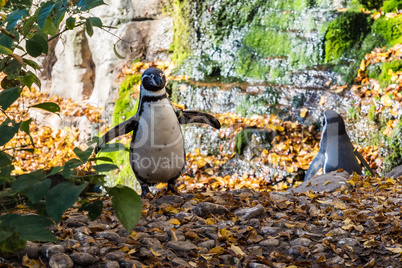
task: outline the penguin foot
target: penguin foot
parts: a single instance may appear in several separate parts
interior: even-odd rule
[[[141,198],[145,198],[150,191],[148,185],[145,184],[141,184]]]
[[[175,182],[168,182],[167,188],[167,192],[169,192],[169,190],[172,194],[176,194],[177,192],[175,188]]]

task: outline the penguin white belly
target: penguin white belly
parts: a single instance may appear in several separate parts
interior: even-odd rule
[[[131,165],[134,173],[148,183],[167,182],[171,179],[180,176],[185,164],[185,156],[183,135],[175,112],[168,99],[163,99],[155,102],[151,102],[143,103],[143,109],[140,115],[138,128],[135,134],[135,139],[132,140],[131,149],[133,153],[130,155]]]

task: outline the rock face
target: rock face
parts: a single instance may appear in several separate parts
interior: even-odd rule
[[[81,29],[68,32],[59,39],[52,54],[54,58],[46,60],[49,66],[43,66],[47,72],[42,79],[45,83],[42,90],[48,91],[52,94],[79,101],[85,99],[92,105],[105,107],[109,98],[113,101],[113,91],[116,87],[114,82],[122,66],[135,59],[151,61],[158,60],[166,60],[169,56],[169,48],[173,38],[172,19],[162,14],[162,10],[165,0],[151,0],[147,1],[133,0],[129,1],[121,0],[115,1],[107,0],[107,5],[98,7],[91,11],[93,15],[101,18],[104,26],[111,26],[110,33],[97,28],[94,29],[94,35],[90,39]],[[116,50],[125,57],[125,61],[120,59],[115,55],[113,48],[117,41]],[[120,41],[116,36],[121,37]]]

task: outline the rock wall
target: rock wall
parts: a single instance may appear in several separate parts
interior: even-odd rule
[[[173,39],[172,19],[161,12],[165,4],[165,0],[150,0],[146,1],[136,0],[107,0],[107,5],[98,7],[92,11],[93,15],[101,18],[104,25],[110,28],[106,31],[95,27],[94,34],[90,39],[81,28],[68,32],[58,39],[51,59],[46,59],[47,66],[44,66],[45,71],[42,77],[44,85],[42,89],[56,95],[78,101],[85,100],[93,105],[104,107],[113,102],[115,97],[114,90],[118,88],[115,83],[122,66],[136,59],[152,61],[157,59],[166,60],[169,56],[169,49]],[[119,54],[125,56],[124,60],[118,59],[113,50],[115,42],[117,42],[116,48]]]

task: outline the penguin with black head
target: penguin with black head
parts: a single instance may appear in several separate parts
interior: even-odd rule
[[[144,198],[149,191],[148,185],[151,185],[162,182],[168,183],[168,190],[174,191],[175,180],[181,175],[185,165],[185,153],[183,136],[180,124],[199,123],[207,124],[217,129],[221,126],[219,121],[211,115],[196,111],[191,111],[175,110],[166,93],[166,78],[163,72],[157,68],[151,67],[144,72],[141,78],[140,97],[137,113],[129,119],[119,124],[111,129],[101,138],[102,142],[95,147],[95,154],[107,143],[117,137],[133,131],[130,147],[130,164],[135,175],[141,184],[142,192],[141,194]]]
[[[358,174],[362,174],[362,168],[357,159],[374,175],[374,171],[369,166],[361,154],[354,148],[346,131],[345,124],[341,116],[333,110],[327,110],[324,114],[324,125],[321,138],[319,152],[312,162],[305,176],[304,182],[308,180],[312,177],[322,168],[324,174],[335,170],[342,169],[346,171],[351,175],[354,171]]]

